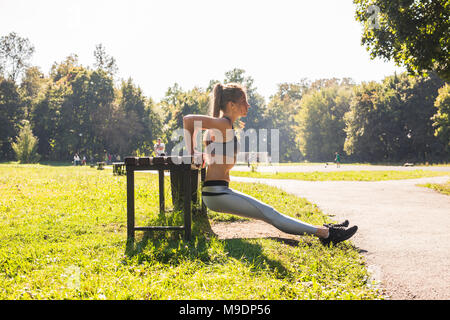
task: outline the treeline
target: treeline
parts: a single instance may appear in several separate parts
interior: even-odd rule
[[[163,99],[157,102],[146,96],[132,80],[116,80],[117,67],[114,58],[107,55],[101,44],[94,51],[96,63],[93,67],[82,66],[75,54],[53,65],[48,75],[44,75],[37,66],[27,66],[25,56],[19,63],[6,48],[12,48],[11,43],[22,41],[21,49],[33,47],[25,40],[12,33],[0,41],[0,160],[13,160],[17,158],[12,146],[28,123],[37,139],[37,152],[42,160],[71,160],[76,152],[94,159],[103,159],[105,152],[122,155],[152,155],[154,142],[159,136],[166,144],[166,153],[179,141],[172,141],[172,132],[182,127],[182,116],[193,113],[207,114],[210,90],[218,80],[211,80],[205,88],[195,88],[185,91],[177,83],[168,89]],[[277,92],[266,101],[257,91],[253,79],[239,68],[226,72],[222,83],[237,82],[246,85],[250,106],[248,116],[242,119],[246,129],[280,129],[279,162],[300,161],[332,161],[335,152],[339,152],[345,161],[384,162],[448,162],[450,155],[450,132],[449,128],[450,96],[449,85],[432,72],[427,76],[392,75],[382,81],[356,84],[350,79],[323,79],[312,82],[302,78],[298,83],[279,83]],[[268,140],[268,151],[272,142]],[[9,41],[9,47],[3,45]]]
[[[155,104],[151,99],[144,96],[141,89],[130,79],[126,81],[122,80],[116,85],[114,75],[117,69],[114,59],[106,54],[103,47],[99,45],[94,52],[96,62],[94,67],[85,67],[80,64],[76,55],[71,55],[61,62],[53,65],[47,77],[36,66],[26,67],[19,85],[11,74],[3,74],[0,78],[0,124],[0,159],[12,160],[15,156],[11,146],[24,123],[30,123],[33,133],[38,139],[37,152],[42,160],[71,160],[75,153],[94,159],[104,159],[104,153],[126,155],[151,149],[150,144],[161,131],[161,120],[154,110]],[[8,65],[5,58],[3,65]],[[11,58],[10,64],[14,63]]]
[[[299,108],[296,117],[298,125],[298,141],[301,152],[310,160],[326,160],[333,151],[339,152],[354,161],[369,162],[399,162],[403,161],[420,162],[436,162],[449,160],[448,86],[434,74],[424,77],[419,76],[411,77],[405,73],[386,77],[381,83],[371,82],[358,85],[332,85],[307,94],[299,102]],[[446,126],[447,134],[442,131]],[[445,103],[438,102],[446,99]]]

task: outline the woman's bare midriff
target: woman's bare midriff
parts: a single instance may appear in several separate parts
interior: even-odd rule
[[[223,160],[219,162],[217,156],[215,161],[211,155],[206,155],[205,159],[207,164],[205,181],[212,180],[223,180],[230,181],[229,172],[234,166],[236,161],[236,155],[233,157],[229,157],[223,156],[219,159]],[[214,142],[216,140],[211,130],[206,130],[203,140],[204,142],[210,139]],[[226,136],[227,140],[228,141],[232,139],[232,137]],[[219,144],[224,140],[218,139]],[[225,136],[226,133],[222,132],[222,136]]]
[[[206,161],[207,165],[205,181],[214,180],[225,180],[229,182],[230,180],[229,171],[234,167],[236,159],[236,157],[234,157],[234,159],[228,157],[223,157],[223,163],[211,163],[209,162],[210,158],[208,156]],[[226,160],[228,160],[228,164]]]

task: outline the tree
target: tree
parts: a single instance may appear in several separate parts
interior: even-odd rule
[[[40,157],[37,153],[38,139],[33,135],[30,123],[26,120],[23,120],[21,126],[20,132],[18,137],[16,137],[16,142],[12,142],[12,147],[16,155],[17,159],[20,163],[33,163],[39,161]]]
[[[307,91],[309,90],[310,86],[309,81],[305,78],[303,78],[300,82],[296,83],[282,83],[278,85],[278,92],[274,96],[278,96],[282,99],[289,96],[290,100],[300,100]]]
[[[41,99],[37,102],[32,115],[35,132],[40,140],[39,150],[43,156],[56,160],[68,159],[76,152],[96,157],[102,156],[105,149],[114,145],[108,134],[113,126],[112,117],[115,92],[112,77],[102,69],[90,70],[79,65],[76,56],[72,55],[60,64],[54,64],[51,71],[51,81]]]
[[[432,117],[433,123],[433,127],[435,128],[434,135],[438,137],[441,140],[445,147],[445,149],[450,155],[450,86],[447,82],[443,87],[439,89],[439,93],[434,105],[437,109],[436,114]]]
[[[438,161],[445,158],[444,150],[444,146],[434,134],[433,121],[431,119],[436,112],[434,104],[438,95],[438,91],[445,83],[434,72],[425,77],[421,76],[412,77],[410,76],[400,77],[400,85],[399,92],[401,96],[402,107],[402,118],[404,122],[402,127],[404,128],[403,135],[407,137],[404,151],[399,156],[400,160],[402,154],[407,154],[416,161],[424,162],[431,161]]]
[[[50,73],[50,78],[55,82],[57,82],[61,80],[61,79],[66,80],[70,80],[70,78],[66,78],[69,76],[69,72],[76,67],[80,67],[77,54],[70,54],[64,61],[60,63],[56,63],[56,62],[52,65]]]
[[[102,69],[109,73],[112,77],[115,75],[118,69],[117,67],[115,58],[107,54],[105,49],[102,44],[98,44],[94,52],[95,60],[96,58],[95,67],[98,69]]]
[[[61,116],[57,133],[65,149],[61,157],[66,158],[76,152],[99,157],[103,152],[105,147],[109,149],[111,142],[106,134],[111,125],[112,111],[112,106],[115,96],[113,81],[111,77],[104,70],[89,70],[82,67],[76,67],[70,70],[65,80],[69,88],[68,95],[66,95],[61,106]]]
[[[56,83],[51,81],[50,82],[43,95],[36,103],[31,113],[31,122],[33,126],[33,130],[39,140],[37,152],[45,159],[59,160],[63,159],[60,155],[66,152],[62,151],[65,147],[64,142],[60,138],[61,108],[66,98],[70,93],[70,87],[63,82]]]
[[[307,86],[308,91],[316,91],[325,88],[339,86],[351,86],[355,84],[353,80],[351,78],[347,78],[347,77],[341,79],[337,78],[333,77],[335,78],[328,78],[318,79],[314,81]],[[306,83],[308,82],[303,82]]]
[[[34,66],[26,69],[25,71],[25,75],[23,78],[20,86],[23,92],[23,95],[30,98],[32,100],[36,98],[42,92],[43,86],[49,82],[47,78],[46,80],[44,75],[39,68]]]
[[[395,162],[403,161],[414,162],[420,162],[440,160],[444,157],[443,146],[434,135],[431,118],[435,112],[434,102],[437,96],[438,89],[443,85],[443,81],[433,73],[426,77],[418,76],[414,77],[404,74],[386,77],[381,84],[373,82],[365,83],[355,88],[354,96],[350,104],[350,110],[345,116],[347,134],[344,148],[348,155],[352,155],[355,160],[374,162],[390,161]]]
[[[0,64],[2,69],[4,73],[6,72],[5,76],[15,82],[23,71],[28,67],[28,61],[32,56],[34,52],[34,47],[28,39],[19,37],[15,32],[12,32],[8,35],[0,38]]]
[[[399,97],[394,87],[388,92],[383,92],[383,85],[375,82],[368,83],[363,83],[359,86],[355,87],[353,98],[350,104],[350,110],[346,113],[344,118],[346,123],[346,138],[344,146],[344,150],[348,155],[352,156],[354,160],[372,162],[392,160],[392,151],[393,145],[400,145],[404,142],[399,139],[407,134],[402,134],[401,111]]]
[[[342,152],[345,139],[345,129],[344,115],[349,109],[350,101],[352,94],[351,87],[347,85],[335,85],[331,86],[326,86],[319,90],[312,90],[302,97],[299,110],[295,117],[297,125],[297,134],[296,138],[303,156],[309,160],[316,161],[331,161],[335,152]]]
[[[162,120],[163,125],[162,130],[163,140],[166,141],[166,153],[170,154],[173,147],[181,142],[179,141],[172,141],[172,136],[177,129],[183,129],[183,116],[190,114],[207,114],[209,102],[208,92],[206,92],[202,89],[196,87],[189,91],[185,91],[176,83],[168,89],[164,98],[160,103],[160,107],[163,111]]]
[[[156,129],[159,128],[157,119],[153,112],[153,102],[144,96],[141,88],[137,87],[130,78],[128,81],[122,81],[120,89],[117,95],[116,103],[117,107],[114,111],[113,117],[113,121],[108,132],[109,139],[112,143],[108,146],[109,150],[122,154],[136,154],[136,152],[145,154],[149,154],[153,148],[152,141],[156,133]]]
[[[13,159],[13,153],[11,147],[12,138],[17,135],[17,130],[16,126],[23,117],[23,110],[18,89],[15,83],[11,80],[7,80],[0,77],[0,157],[4,159]]]
[[[270,132],[271,129],[279,130],[279,162],[295,161],[299,161],[302,156],[300,150],[300,148],[296,139],[296,126],[295,115],[297,114],[300,107],[300,101],[307,87],[304,83],[283,83],[278,85],[278,92],[274,95],[270,97],[264,117],[266,120],[266,127],[268,130],[268,144],[267,151],[272,150],[272,144]]]
[[[433,71],[446,81],[450,81],[450,70],[449,66],[450,54],[450,2],[446,0],[402,0],[396,1],[374,0],[353,0],[356,7],[356,20],[364,25],[362,37],[362,43],[370,53],[372,58],[379,57],[388,60],[393,60],[399,65],[404,65],[409,72],[416,75]]]
[[[119,154],[123,157],[138,152],[146,152],[152,149],[152,141],[155,135],[161,132],[161,122],[154,109],[154,104],[152,100],[144,96],[141,88],[135,85],[131,79],[122,82],[117,89],[114,85],[112,75],[102,68],[92,69],[84,67],[78,63],[78,56],[71,55],[61,62],[53,64],[49,79],[43,79],[43,87],[42,91],[37,90],[40,83],[37,79],[38,73],[30,71],[30,77],[25,79],[22,88],[25,96],[32,97],[36,96],[30,117],[32,122],[33,130],[39,139],[38,151],[45,159],[58,160],[71,158],[75,152],[97,159],[104,156],[105,152]]]
[[[45,88],[49,81],[49,79],[44,77],[44,74],[40,71],[38,67],[30,67],[25,70],[25,74],[22,80],[19,91],[20,91],[21,99],[24,105],[24,118],[29,120],[30,113],[36,104],[40,96],[44,95]]]

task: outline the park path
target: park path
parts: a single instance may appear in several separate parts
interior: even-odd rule
[[[390,299],[450,299],[450,197],[427,188],[415,186],[422,183],[442,183],[448,180],[449,176],[415,179],[368,182],[338,181],[311,181],[264,179],[232,177],[232,181],[265,183],[301,197],[317,205],[326,214],[331,215],[333,220],[341,221],[349,218],[351,225],[358,224],[359,230],[351,241],[362,253],[375,280],[379,282],[381,288]],[[213,226],[213,230],[220,236],[222,231],[234,237],[259,237],[270,236],[287,237],[270,225],[258,221],[244,223]],[[252,228],[253,236],[246,233]],[[448,166],[445,170],[450,172]],[[290,234],[287,238],[294,237]]]

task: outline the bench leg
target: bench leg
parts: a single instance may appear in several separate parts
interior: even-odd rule
[[[192,199],[191,184],[191,170],[186,170],[184,173],[185,178],[184,181],[184,218],[185,238],[187,241],[191,240],[191,203]]]
[[[202,198],[201,203],[201,214],[205,216],[206,216],[207,212],[207,208],[203,201],[203,198],[201,196],[201,189],[200,192],[199,197],[201,197]],[[200,170],[201,178],[201,184],[200,182],[201,188],[203,188],[203,184],[205,180],[206,176],[206,170],[207,169],[203,168]]]
[[[130,169],[131,170],[127,170],[127,236],[129,240],[134,241],[135,235],[135,229],[134,231],[135,223],[135,202],[134,204],[135,199],[134,194],[134,170]]]
[[[192,170],[191,173],[191,185],[192,201],[195,205],[199,204],[198,191],[198,172],[199,174],[198,170]]]
[[[159,170],[159,196],[160,212],[161,214],[164,213],[165,209],[165,205],[164,186],[164,170]]]

